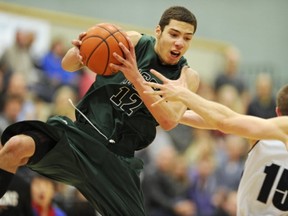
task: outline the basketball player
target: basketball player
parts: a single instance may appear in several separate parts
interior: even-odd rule
[[[130,50],[120,44],[126,58],[122,58],[115,53],[115,56],[123,65],[110,65],[113,70],[119,70],[124,73],[117,73],[110,77],[98,76],[86,94],[76,107],[76,119],[75,123],[65,116],[50,117],[46,123],[38,121],[24,121],[9,126],[3,133],[1,140],[3,146],[0,151],[0,197],[4,193],[9,182],[19,166],[24,165],[45,176],[58,181],[75,186],[91,203],[100,214],[114,216],[143,216],[145,213],[139,175],[143,167],[143,161],[133,156],[134,152],[148,146],[155,137],[158,124],[166,130],[171,129],[177,125],[181,117],[187,108],[184,104],[171,102],[168,110],[163,106],[152,107],[151,104],[158,100],[160,96],[148,95],[144,94],[143,91],[152,89],[144,84],[144,80],[149,81],[158,79],[148,71],[152,68],[163,71],[163,75],[173,80],[179,78],[181,70],[187,71],[187,76],[197,84],[190,89],[195,92],[198,87],[199,77],[196,71],[186,67],[187,61],[183,56],[189,47],[197,27],[197,21],[194,15],[187,9],[181,6],[174,6],[167,9],[163,14],[155,30],[155,37],[134,32],[128,32]],[[79,35],[79,39],[72,41],[73,47],[67,52],[62,61],[62,65],[64,69],[71,72],[79,70],[83,65],[79,50],[84,33]]]
[[[145,84],[160,91],[147,91],[146,93],[150,95],[161,95],[164,97],[151,106],[155,107],[161,102],[166,103],[166,101],[180,101],[191,109],[184,114],[181,123],[197,128],[221,130],[223,132],[238,135],[250,139],[251,144],[251,148],[246,161],[245,167],[238,190],[237,213],[238,216],[255,216],[288,215],[288,153],[287,149],[288,143],[288,85],[286,85],[280,89],[277,95],[277,103],[276,112],[279,117],[268,119],[264,119],[252,116],[238,114],[227,107],[218,103],[211,101],[205,99],[187,89],[186,81],[182,79],[172,81],[167,79],[155,71],[153,73],[162,80],[164,84],[159,84],[150,82]]]

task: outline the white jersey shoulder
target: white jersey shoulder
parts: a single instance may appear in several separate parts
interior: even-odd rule
[[[252,148],[248,155],[238,191],[238,197],[237,204],[238,208],[237,212],[237,216],[280,216],[284,215],[288,216],[288,152],[285,146],[285,144],[279,141],[269,140],[261,140]]]

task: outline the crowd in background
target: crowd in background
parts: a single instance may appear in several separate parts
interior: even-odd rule
[[[142,174],[142,184],[148,216],[236,216],[236,202],[237,190],[248,149],[247,141],[241,138],[216,131],[194,129],[183,125],[180,125],[171,131],[164,131],[159,127],[156,138],[147,149],[137,152],[137,156],[143,159],[145,163],[145,168]],[[33,33],[22,29],[15,33],[15,43],[6,49],[0,59],[0,135],[7,126],[20,120],[40,120],[45,121],[49,116],[62,115],[75,119],[73,106],[69,103],[68,98],[76,105],[95,79],[95,74],[86,68],[74,73],[64,71],[61,66],[61,60],[68,48],[63,38],[59,37],[52,40],[50,50],[38,59],[33,59],[30,52],[30,48],[35,38]],[[60,216],[97,215],[90,205],[77,189],[53,181],[37,174],[23,167],[19,170],[8,191],[0,201],[0,215],[35,215],[39,216],[50,215]],[[275,103],[273,91],[273,80],[268,73],[258,73],[255,83],[253,95],[249,90],[252,86],[247,86],[239,71],[240,53],[232,47],[225,52],[226,65],[217,75],[213,84],[209,84],[202,80],[197,93],[204,97],[221,103],[238,112],[265,118],[274,117]]]

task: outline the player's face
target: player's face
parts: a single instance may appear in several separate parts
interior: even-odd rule
[[[171,20],[169,24],[170,25],[165,26],[165,27],[163,31],[161,31],[160,26],[157,26],[156,31],[157,42],[155,46],[155,50],[158,55],[163,63],[171,65],[176,64],[179,60],[185,53],[189,47],[193,37],[194,30],[194,26],[188,23],[175,20]]]

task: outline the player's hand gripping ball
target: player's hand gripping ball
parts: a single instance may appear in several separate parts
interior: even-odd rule
[[[83,58],[83,62],[88,68],[94,72],[99,75],[105,76],[109,76],[114,74],[118,71],[112,71],[109,65],[110,63],[122,65],[119,61],[114,58],[113,53],[115,52],[119,55],[125,58],[125,55],[119,45],[119,42],[122,42],[129,50],[129,45],[127,39],[127,34],[118,27],[112,24],[108,23],[101,23],[92,27],[87,30],[87,34],[82,39],[82,43],[80,47],[80,53]]]

